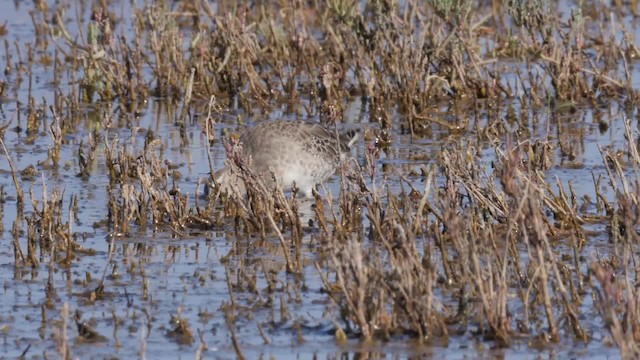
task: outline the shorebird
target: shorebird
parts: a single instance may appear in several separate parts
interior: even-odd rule
[[[240,155],[247,159],[251,173],[260,177],[266,185],[273,189],[277,184],[286,190],[291,189],[294,184],[306,197],[311,198],[314,187],[330,178],[344,161],[349,158],[351,150],[358,138],[358,131],[350,131],[339,135],[335,131],[320,124],[311,122],[277,120],[279,121],[266,121],[246,130],[240,137],[239,142],[241,146]],[[215,181],[220,186],[222,191],[242,197],[246,193],[244,180],[235,172],[231,171],[228,165],[214,174]]]

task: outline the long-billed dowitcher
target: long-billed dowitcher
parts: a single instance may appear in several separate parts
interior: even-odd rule
[[[293,183],[306,197],[312,197],[312,190],[316,185],[324,182],[334,174],[340,164],[348,158],[352,147],[357,140],[359,134],[355,131],[351,131],[338,135],[335,131],[317,123],[298,121],[279,121],[266,121],[246,130],[240,137],[241,150],[240,154],[248,159],[250,171],[261,178],[269,187],[274,188],[273,176],[284,189],[291,189]],[[221,186],[221,190],[238,195],[245,195],[245,183],[238,174],[231,171],[228,166],[214,174],[215,181]]]

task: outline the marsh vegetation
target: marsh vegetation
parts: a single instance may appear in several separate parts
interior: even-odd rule
[[[531,352],[576,356],[594,352],[630,358],[640,356],[639,224],[639,63],[637,2],[384,0],[128,2],[126,1],[1,2],[0,38],[4,46],[0,84],[0,215],[2,219],[0,321],[5,355],[26,358],[293,357],[297,356],[383,358],[387,356],[512,356]],[[261,122],[279,119],[315,121],[339,131],[357,129],[362,135],[350,162],[308,199],[292,191],[273,190],[249,172],[235,142],[241,132]],[[214,172],[226,165],[246,182],[247,197],[230,197],[211,186]]]

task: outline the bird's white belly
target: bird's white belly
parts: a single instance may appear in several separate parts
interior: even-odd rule
[[[325,181],[329,177],[330,177],[335,170],[328,164],[319,163],[312,161],[307,162],[293,161],[287,164],[281,164],[279,171],[281,177],[282,185],[287,188],[291,188],[294,183],[299,190],[307,196],[311,196],[313,187],[317,184]]]

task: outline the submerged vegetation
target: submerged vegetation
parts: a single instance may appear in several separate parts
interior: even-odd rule
[[[637,2],[473,1],[419,0],[235,1],[130,2],[35,2],[26,10],[32,24],[27,38],[10,20],[0,27],[5,68],[0,84],[2,152],[5,176],[0,193],[1,226],[12,240],[0,257],[17,274],[3,280],[42,297],[28,302],[41,311],[37,340],[14,339],[9,329],[18,321],[39,322],[32,314],[18,320],[0,316],[4,337],[14,340],[16,355],[52,354],[67,359],[78,353],[93,356],[100,343],[123,350],[122,357],[144,356],[165,339],[200,359],[213,348],[233,349],[239,359],[256,350],[246,344],[303,345],[306,338],[329,337],[339,351],[369,344],[407,343],[413,353],[472,341],[494,349],[552,350],[558,343],[586,349],[614,346],[623,357],[640,357],[640,291],[638,287],[639,208],[638,91]],[[266,186],[237,151],[236,134],[254,123],[280,117],[321,122],[332,127],[358,126],[365,138],[353,160],[337,172],[336,186],[319,188],[312,200]],[[212,190],[213,174],[222,164],[213,154],[215,148],[226,151],[227,165],[246,182],[247,196],[240,199]],[[181,257],[195,256],[195,265],[173,280],[163,267]],[[226,252],[201,264],[203,248],[225,243]],[[188,298],[202,292],[223,301],[215,307]],[[357,120],[348,109],[353,102],[360,105]],[[125,328],[137,340],[123,339],[119,329]],[[307,313],[321,303],[320,319]],[[27,159],[44,146],[43,157]],[[191,167],[206,163],[195,177]]]

